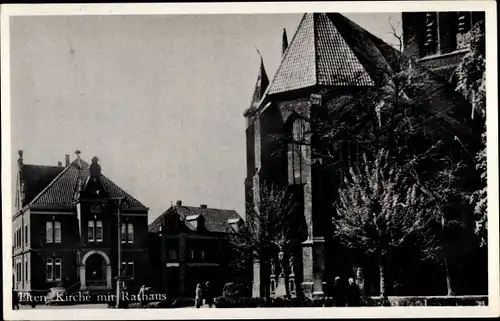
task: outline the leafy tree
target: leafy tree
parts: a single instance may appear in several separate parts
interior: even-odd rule
[[[458,79],[456,90],[460,92],[469,99],[472,105],[471,118],[477,113],[485,122],[486,114],[486,77],[485,36],[484,21],[480,21],[466,34],[467,40],[470,44],[470,50],[463,58],[457,69],[456,74]],[[487,245],[487,174],[486,141],[486,131],[484,127],[482,138],[483,147],[478,153],[476,157],[476,167],[480,173],[483,186],[481,187],[471,195],[470,200],[475,206],[474,212],[476,216],[476,233],[481,239],[481,245]]]
[[[379,266],[380,282],[380,293],[382,297],[386,297],[386,267],[395,249],[401,248],[413,243],[416,238],[427,236],[432,218],[431,213],[422,209],[426,201],[417,184],[409,182],[402,167],[398,166],[389,156],[389,152],[385,149],[381,149],[372,162],[364,155],[362,162],[350,169],[350,177],[345,179],[345,184],[339,193],[339,201],[337,205],[337,217],[333,219],[335,230],[335,236],[344,245],[376,260]],[[427,247],[438,247],[438,244],[427,243]]]

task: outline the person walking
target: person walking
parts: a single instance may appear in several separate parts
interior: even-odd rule
[[[196,287],[195,294],[195,304],[196,308],[200,308],[202,304],[203,296],[203,290],[201,284],[202,283],[198,283]]]
[[[360,297],[360,291],[358,285],[355,283],[353,278],[349,278],[348,282],[349,282],[347,290],[347,306],[355,307],[360,305],[361,298]]]
[[[139,301],[142,308],[145,308],[147,304],[147,299],[146,294],[147,296],[146,290],[146,286],[144,285],[142,285],[139,291],[138,296]]]
[[[341,279],[338,275],[334,280],[333,289],[332,288],[333,292],[332,298],[333,296],[334,306],[340,307],[338,306],[345,306],[345,293],[344,288],[342,284]]]
[[[205,298],[205,302],[209,307],[211,309],[214,303],[214,295],[212,287],[210,281],[207,281],[205,285],[206,287]]]

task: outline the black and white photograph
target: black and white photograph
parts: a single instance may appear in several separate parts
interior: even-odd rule
[[[498,114],[496,60],[496,3],[491,1],[376,2],[306,3],[232,3],[224,4],[2,5],[2,193],[4,312],[8,319],[155,318],[200,319],[218,317],[249,318],[299,317],[436,316],[499,316],[498,217]]]

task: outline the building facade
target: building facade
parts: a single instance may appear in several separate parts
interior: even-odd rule
[[[332,204],[344,175],[362,147],[359,142],[344,140],[327,147],[330,158],[325,157],[313,150],[323,150],[309,120],[318,119],[329,121],[324,116],[330,102],[381,86],[395,70],[399,70],[402,59],[399,51],[340,14],[336,13],[307,13],[303,17],[289,45],[286,36],[283,37],[282,59],[274,78],[269,82],[262,60],[251,104],[244,114],[246,118],[247,173],[245,184],[247,204],[257,204],[262,185],[271,182],[286,186],[296,198],[298,213],[305,222],[305,229],[289,250],[291,259],[290,268],[297,283],[307,296],[328,295],[335,276],[354,277],[363,283],[367,294],[376,294],[378,285],[378,269],[360,269],[351,258],[349,250],[339,246],[333,239],[332,220],[336,211]],[[436,99],[430,99],[424,103],[431,118],[444,113],[457,120],[457,127],[453,133],[447,129],[440,133],[440,138],[454,150],[460,150],[459,142],[477,143],[477,139],[470,135],[465,109],[470,114],[470,104],[456,92],[447,79],[435,72],[428,72],[428,85],[420,94],[424,97],[428,94],[425,90],[443,89],[432,93]],[[402,15],[405,44],[408,53],[423,62],[417,66],[441,71],[455,68],[459,62],[450,51],[458,50],[457,57],[467,49],[458,44],[459,36],[455,47],[445,46],[444,26],[438,31],[440,44],[430,51],[423,44],[421,28],[427,20],[427,14],[406,14]],[[264,296],[270,282],[262,280],[272,274],[265,265],[255,261],[254,269],[253,296]],[[426,293],[440,291],[432,288],[433,280],[423,280],[431,286]],[[445,14],[435,14],[436,19],[444,19]],[[469,15],[472,24],[477,17]],[[419,276],[414,276],[414,282],[420,282]],[[456,60],[447,61],[447,55]],[[455,13],[449,14],[455,17],[462,17]],[[411,19],[420,21],[417,25]]]
[[[402,22],[405,54],[419,61],[419,63],[452,82],[453,80],[453,72],[457,67],[465,53],[469,51],[468,41],[466,35],[474,25],[481,21],[485,21],[485,16],[484,12],[404,12],[402,15]]]
[[[209,280],[215,292],[220,292],[225,282],[231,280],[231,272],[229,266],[231,258],[231,251],[228,241],[228,234],[237,231],[243,221],[236,211],[210,208],[205,205],[195,207],[183,205],[181,201],[177,201],[176,205],[169,208],[149,225],[150,263],[151,269],[157,277],[155,285],[163,290],[170,296],[181,296],[194,297],[196,285],[200,283],[204,284]]]
[[[132,287],[146,283],[148,274],[147,222],[148,208],[142,204],[102,174],[98,159],[94,157],[91,164],[85,162],[77,151],[76,159],[71,162],[68,154],[64,166],[59,162],[58,166],[51,166],[24,164],[22,151],[19,151],[16,196],[16,211],[12,218],[13,236],[13,272],[14,288],[19,291],[44,291],[56,286],[70,287],[76,290],[101,291],[112,290],[118,270],[118,239],[122,246],[122,275],[130,276],[128,285]],[[121,227],[118,233],[118,210],[119,206],[121,214]]]

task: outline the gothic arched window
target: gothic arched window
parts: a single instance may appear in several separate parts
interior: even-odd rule
[[[291,128],[291,141],[288,146],[288,168],[289,176],[288,174],[290,184],[303,184],[303,176],[304,152],[306,137],[306,124],[304,119],[297,118],[293,122]]]

